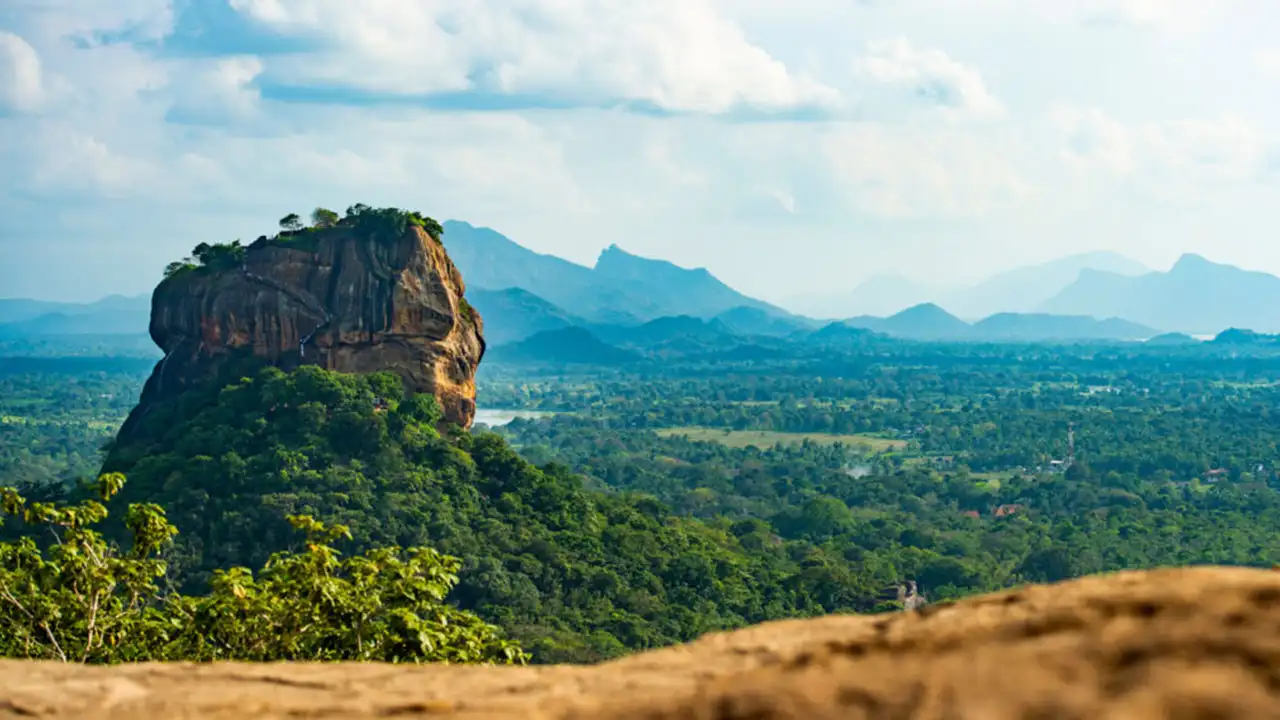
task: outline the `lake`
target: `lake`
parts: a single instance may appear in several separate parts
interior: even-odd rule
[[[493,428],[508,424],[517,418],[526,419],[535,419],[549,416],[555,413],[544,411],[493,409],[477,409],[474,420],[474,424],[483,424]]]

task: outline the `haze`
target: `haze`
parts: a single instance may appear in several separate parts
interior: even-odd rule
[[[743,293],[777,302],[803,293],[844,293],[866,277],[891,271],[930,286],[968,283],[1006,269],[1104,249],[1162,271],[1188,251],[1253,270],[1279,272],[1277,158],[1280,122],[1280,5],[1270,2],[1183,0],[709,0],[468,2],[463,0],[3,0],[0,20],[0,296],[77,300],[150,291],[165,264],[196,244],[269,234],[282,213],[361,202],[404,207],[497,229],[531,249],[588,264],[609,244],[688,267],[705,267]]]

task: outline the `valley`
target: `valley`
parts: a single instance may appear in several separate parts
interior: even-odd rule
[[[104,508],[114,518],[132,507],[154,507],[177,534],[158,544],[166,585],[186,599],[167,610],[201,632],[229,633],[220,657],[301,658],[286,648],[251,650],[245,626],[206,627],[195,609],[226,601],[228,571],[271,580],[274,564],[312,562],[292,552],[299,526],[324,535],[344,557],[369,558],[393,548],[421,548],[457,571],[431,601],[463,614],[484,656],[537,663],[596,662],[769,620],[902,609],[893,589],[913,582],[930,602],[1116,570],[1205,563],[1268,567],[1280,560],[1280,424],[1280,341],[1269,335],[1232,329],[1203,342],[1177,335],[1136,343],[1134,323],[1027,314],[970,324],[931,304],[890,316],[823,324],[743,300],[706,275],[612,253],[608,284],[590,274],[585,289],[642,287],[662,314],[661,283],[703,283],[701,316],[557,313],[527,289],[467,290],[441,241],[448,231],[421,214],[356,205],[339,219],[240,244],[198,247],[190,260],[172,265],[153,298],[150,328],[164,357],[135,353],[132,336],[49,334],[36,345],[10,345],[0,360],[0,477],[34,502],[87,502],[97,476],[123,479]],[[518,337],[529,313],[548,320],[523,340],[491,345],[484,337]],[[563,288],[582,272],[546,259],[555,283]],[[23,522],[0,525],[0,538],[24,538]],[[111,519],[103,536],[118,541],[128,528]],[[130,650],[148,658],[167,651],[154,644]],[[503,310],[486,317],[482,303],[497,297]]]

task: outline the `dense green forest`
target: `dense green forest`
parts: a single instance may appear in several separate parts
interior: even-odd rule
[[[105,470],[128,477],[102,529],[111,539],[127,540],[124,508],[130,503],[156,503],[179,531],[159,553],[168,564],[163,586],[175,597],[204,597],[227,567],[265,567],[276,553],[299,552],[301,540],[287,518],[305,516],[351,529],[336,550],[352,557],[384,547],[425,547],[459,559],[458,580],[446,598],[520,644],[536,662],[591,661],[693,638],[708,631],[787,616],[892,610],[888,587],[915,579],[932,602],[1022,583],[1124,568],[1211,563],[1269,566],[1279,561],[1280,428],[1275,421],[1280,355],[1078,346],[955,346],[897,343],[869,352],[832,352],[821,358],[711,363],[679,360],[628,367],[531,368],[488,363],[481,374],[480,407],[540,410],[551,416],[470,432],[437,428],[438,409],[429,397],[406,397],[394,375],[343,376],[308,367],[289,374],[269,368],[156,406],[135,440],[112,447],[109,441],[145,379],[145,360],[87,358],[1,360],[0,482],[41,498],[80,499],[75,480],[94,477],[107,447]]]

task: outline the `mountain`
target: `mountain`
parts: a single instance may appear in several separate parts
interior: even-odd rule
[[[1230,328],[1217,335],[1210,341],[1210,345],[1275,345],[1280,344],[1280,336],[1269,334],[1260,333],[1250,330],[1234,328]]]
[[[41,315],[56,313],[75,306],[75,304],[27,299],[23,298],[0,298],[0,324],[8,324],[30,320]]]
[[[788,313],[769,304],[740,294],[703,269],[685,269],[666,261],[638,257],[612,244],[602,252],[593,269],[552,256],[532,251],[491,229],[476,227],[458,220],[444,223],[444,239],[449,252],[471,288],[490,290],[521,288],[588,322],[604,324],[635,324],[660,317],[684,314],[706,318],[740,307],[754,308],[785,317]]]
[[[1151,338],[1146,341],[1146,344],[1152,346],[1174,346],[1197,345],[1202,342],[1187,334],[1173,332],[1175,333],[1164,333]]]
[[[745,307],[737,307],[717,315],[712,319],[732,333],[742,336],[755,336],[784,337],[799,331],[814,329],[814,322],[794,316],[782,317],[759,308]]]
[[[846,317],[862,315],[884,317],[921,304],[934,303],[963,318],[981,318],[1004,312],[1029,313],[1074,281],[1083,270],[1090,269],[1132,276],[1150,271],[1143,265],[1124,256],[1110,252],[1092,252],[1068,256],[1044,263],[1002,272],[972,286],[936,285],[912,280],[897,274],[874,275],[860,283],[851,291],[841,294],[811,294],[792,297],[784,304],[791,310],[815,317]]]
[[[520,341],[539,333],[574,326],[584,325],[585,321],[570,314],[561,308],[521,288],[514,287],[501,290],[468,289],[467,299],[483,318],[485,341],[492,346],[502,345]]]
[[[1025,313],[1033,311],[1076,280],[1083,271],[1099,271],[1125,276],[1135,276],[1150,272],[1145,266],[1124,256],[1110,252],[1094,252],[1073,255],[1045,263],[1016,269],[998,274],[972,287],[944,295],[939,302],[955,314],[968,318],[982,318],[1001,313]]]
[[[878,340],[885,339],[885,335],[863,327],[855,327],[843,322],[832,322],[825,326],[799,338],[808,344],[824,347],[843,349],[866,348]]]
[[[1059,316],[1044,314],[999,313],[986,318],[974,324],[969,333],[969,339],[994,342],[1035,342],[1085,340],[1113,340],[1120,341],[1143,340],[1155,336],[1157,332],[1147,327],[1118,318],[1100,320],[1086,316]]]
[[[1246,328],[1262,332],[1280,332],[1280,278],[1263,272],[1246,271],[1230,265],[1214,263],[1198,255],[1184,255],[1168,272],[1152,272],[1136,277],[1090,270],[1082,271],[1078,279],[1041,306],[1042,312],[1102,316],[1121,316],[1151,327],[1191,334],[1213,334],[1230,327]]]
[[[926,303],[906,309],[887,318],[879,318],[868,316],[855,317],[845,321],[847,326],[864,328],[899,338],[918,340],[931,340],[960,339],[966,336],[970,328],[969,324],[961,320],[935,304]]]
[[[808,294],[793,296],[784,303],[787,308],[803,315],[819,318],[844,318],[854,316],[887,316],[913,306],[946,297],[954,289],[946,287],[921,283],[895,273],[874,275],[864,280],[846,293]]]
[[[112,295],[92,303],[54,303],[42,301],[18,299],[0,300],[0,337],[8,338],[56,335],[86,335],[143,334],[147,332],[150,309],[150,296],[129,297]]]
[[[570,327],[538,333],[517,343],[494,347],[486,356],[491,362],[504,363],[570,364],[615,365],[634,362],[640,359],[639,355],[603,342],[588,330],[580,327]]]

